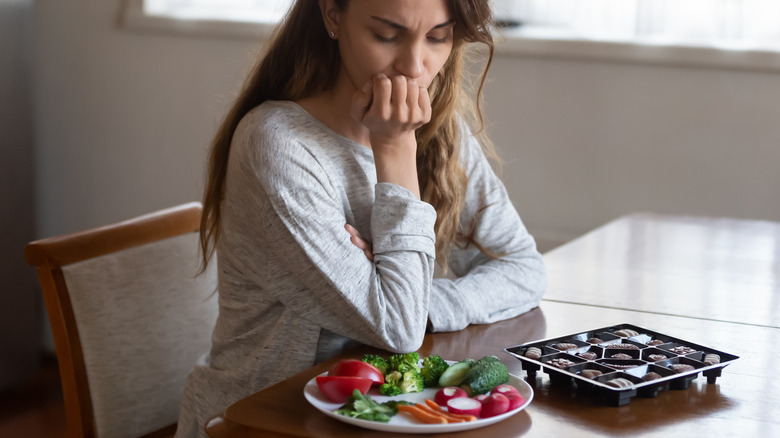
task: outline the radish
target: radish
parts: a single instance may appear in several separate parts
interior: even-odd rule
[[[509,401],[509,405],[508,410],[510,411],[518,408],[525,403],[526,400],[517,392],[506,392],[505,396]]]
[[[490,394],[482,403],[481,419],[495,416],[505,413],[509,410],[509,399],[505,395],[498,393]]]
[[[438,390],[434,397],[434,401],[441,406],[446,406],[448,401],[454,398],[467,397],[466,392],[462,389],[458,387],[446,387]]]
[[[488,394],[481,394],[474,397],[473,398],[481,403],[488,397]]]
[[[482,404],[478,401],[468,397],[458,397],[449,399],[446,404],[448,411],[454,414],[471,415],[479,417],[482,410]]]
[[[507,384],[503,384],[494,388],[491,392],[492,393],[499,393],[507,396],[511,393],[519,395],[519,391],[513,386]]]

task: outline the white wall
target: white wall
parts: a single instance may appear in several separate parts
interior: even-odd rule
[[[120,0],[79,0],[73,1],[41,0],[36,2],[37,48],[35,67],[37,201],[39,215],[38,235],[49,236],[100,225],[176,204],[200,199],[207,144],[223,111],[239,84],[256,44],[247,41],[138,34],[117,28]]]
[[[496,59],[487,95],[490,131],[505,160],[504,175],[508,188],[529,228],[550,246],[582,233],[621,214],[639,210],[780,220],[780,204],[777,200],[780,126],[780,74],[741,72],[504,56]],[[41,0],[36,3],[38,50],[36,56],[36,128],[39,235],[50,235],[90,227],[200,197],[206,146],[223,110],[251,62],[257,44],[247,40],[139,34],[116,28],[120,1],[81,0],[69,2]]]
[[[780,73],[768,73],[512,57],[504,57],[496,60],[492,83],[486,97],[493,138],[500,145],[505,159],[505,182],[529,228],[554,240],[578,235],[613,218],[637,210],[687,214],[780,220]]]

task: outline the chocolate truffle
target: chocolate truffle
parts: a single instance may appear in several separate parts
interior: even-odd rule
[[[682,373],[696,369],[692,366],[687,364],[674,364],[669,366],[669,368],[673,370],[676,373]]]
[[[628,337],[637,336],[639,333],[631,329],[621,329],[614,332],[617,335],[623,337]]]
[[[642,377],[642,378],[644,381],[648,381],[655,380],[661,378],[661,375],[655,372],[649,372]]]
[[[695,349],[685,346],[679,346],[677,347],[671,348],[670,351],[676,354],[683,355],[692,353],[696,351]]]
[[[660,354],[651,354],[647,356],[647,360],[653,362],[655,362],[667,359],[667,356]]]
[[[531,359],[538,359],[541,357],[542,353],[541,349],[537,347],[531,347],[526,350],[524,356]]]
[[[598,358],[598,356],[595,352],[585,351],[587,352],[582,352],[575,354],[578,356],[583,358],[587,360],[593,360]]]
[[[576,344],[572,343],[558,343],[553,345],[553,347],[559,350],[564,351],[565,351],[578,348],[580,347]]]
[[[606,382],[605,381],[606,385],[612,386],[618,388],[628,388],[632,386],[633,386],[633,384],[630,380],[623,378],[615,378],[613,379]]]
[[[652,346],[656,346],[664,343],[664,341],[657,339],[653,339],[647,343],[647,345]]]
[[[601,371],[592,369],[584,369],[586,370],[582,370],[580,374],[584,377],[591,379],[594,379],[599,376],[603,374]]]
[[[717,364],[720,363],[720,356],[716,354],[710,353],[711,354],[706,354],[703,361],[706,366]]]
[[[575,364],[576,363],[572,361],[564,358],[560,358],[556,359],[553,359],[548,362],[547,363],[552,366],[557,367],[555,368],[565,369]]]
[[[618,353],[611,356],[610,357],[614,359],[632,359],[632,356],[629,355],[624,353]]]
[[[603,340],[597,337],[591,337],[593,338],[589,338],[586,342],[592,344],[599,344],[603,342]]]
[[[622,343],[616,343],[614,344],[610,344],[605,347],[608,349],[617,349],[634,350],[638,350],[639,348],[638,346],[634,344]]]
[[[638,366],[638,364],[619,364],[607,362],[601,362],[601,364],[612,368],[619,369],[625,369],[632,368]]]

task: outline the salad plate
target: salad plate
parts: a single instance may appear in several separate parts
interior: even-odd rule
[[[304,388],[304,396],[308,402],[318,410],[327,415],[340,421],[368,429],[400,433],[436,433],[453,432],[484,427],[504,420],[516,414],[526,408],[531,402],[533,398],[533,390],[529,384],[519,377],[510,374],[508,384],[516,388],[525,401],[520,407],[500,415],[468,422],[441,424],[424,424],[404,414],[396,414],[386,423],[348,417],[333,412],[341,407],[343,403],[332,402],[319,389],[316,382],[316,377],[307,382]],[[376,387],[372,387],[367,394],[376,402],[383,403],[392,400],[402,400],[414,403],[424,403],[425,399],[433,399],[439,387],[426,388],[422,392],[403,394],[391,397],[381,395]]]

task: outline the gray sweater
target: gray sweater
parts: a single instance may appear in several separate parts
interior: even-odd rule
[[[178,437],[206,437],[202,427],[208,419],[223,412],[229,404],[306,369],[358,342],[395,352],[415,351],[421,346],[428,322],[433,331],[456,331],[472,324],[490,323],[519,315],[538,305],[546,285],[543,261],[501,184],[485,158],[477,141],[465,132],[462,148],[463,165],[469,180],[461,221],[464,227],[474,227],[476,240],[494,252],[507,255],[493,261],[473,247],[461,248],[454,246],[449,257],[450,278],[434,278],[436,213],[432,206],[415,198],[408,190],[390,183],[377,183],[372,150],[333,132],[293,102],[266,102],[246,115],[237,128],[231,148],[222,213],[222,234],[218,245],[219,295],[220,312],[212,338],[212,349],[196,365],[187,382],[182,402]],[[344,225],[351,224],[373,245],[373,263],[352,243]]]

